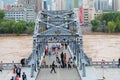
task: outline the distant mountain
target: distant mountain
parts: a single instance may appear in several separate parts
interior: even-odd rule
[[[6,4],[11,4],[16,2],[18,0],[4,0],[2,1]]]

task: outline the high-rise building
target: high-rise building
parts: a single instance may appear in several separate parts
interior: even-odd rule
[[[43,0],[37,0],[36,3],[36,7],[38,13],[42,8],[42,2],[41,1]]]
[[[57,10],[65,10],[65,0],[56,0],[56,6],[57,4],[56,9]]]
[[[115,10],[115,1],[118,1],[116,0],[94,0],[94,6],[97,12],[100,12],[110,10],[112,11]]]
[[[72,10],[74,6],[73,3],[74,3],[73,0],[65,0],[66,10]]]
[[[4,4],[3,0],[0,0],[0,9],[3,9],[4,8]]]
[[[114,10],[114,0],[109,0],[108,3],[108,10]]]
[[[83,5],[83,0],[79,0],[79,7],[82,7]]]
[[[88,4],[90,8],[93,8],[94,6],[94,0],[88,0]]]
[[[37,4],[36,6],[37,0],[21,0],[21,4],[23,4],[23,6],[26,10],[26,21],[30,22],[31,21],[35,21],[37,9]]]
[[[42,10],[46,10],[47,8],[47,1],[46,0],[42,0]]]
[[[119,9],[119,2],[120,0],[114,0],[114,9],[117,10]]]
[[[82,23],[86,24],[90,23],[90,22],[94,17],[95,10],[94,5],[94,0],[80,0],[80,4],[79,15],[80,19],[79,17],[80,23]]]
[[[18,0],[17,3],[17,4],[21,4],[21,0]]]
[[[65,10],[66,8],[66,0],[42,0],[42,10]],[[68,0],[68,1],[69,1],[70,0]]]
[[[118,0],[118,9],[116,10],[120,11],[120,0]]]

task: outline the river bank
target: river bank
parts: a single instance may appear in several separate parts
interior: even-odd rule
[[[32,36],[34,34],[18,34],[20,35],[16,34],[0,34],[0,37],[4,37],[9,36],[7,37],[12,36]]]

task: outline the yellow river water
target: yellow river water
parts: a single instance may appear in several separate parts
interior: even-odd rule
[[[97,60],[97,61],[102,59],[109,60],[114,60],[112,59],[118,60],[116,59],[120,58],[120,35],[83,35],[83,43],[84,51],[88,56],[92,58],[92,60]],[[0,61],[6,62],[10,62],[14,61],[15,62],[19,62],[21,58],[26,58],[31,54],[32,50],[33,43],[32,42],[32,36],[5,36],[7,37],[3,36],[5,37],[0,37]]]

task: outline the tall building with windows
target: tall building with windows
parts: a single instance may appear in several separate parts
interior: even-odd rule
[[[116,0],[94,0],[94,3],[95,9],[97,12],[108,11],[108,10],[111,11],[115,10],[115,1],[118,1]]]
[[[4,4],[3,0],[0,0],[0,9],[3,9],[4,8]]]
[[[57,10],[65,10],[65,0],[56,0],[56,4],[57,6],[56,5]]]
[[[114,0],[114,9],[117,10],[119,9],[119,2],[120,0]]]
[[[21,4],[23,4],[23,6],[26,10],[26,21],[30,22],[31,21],[35,21],[37,9],[36,6],[37,8],[36,2],[37,4],[37,0],[21,0]]]
[[[101,12],[104,10],[108,10],[109,4],[109,0],[95,0],[95,7],[96,11]]]
[[[11,9],[9,10],[5,10],[5,18],[8,19],[12,19],[16,21],[22,20],[26,20],[26,11],[22,5],[11,5]]]
[[[37,8],[36,6],[37,11],[38,13],[41,9],[42,11],[42,2],[41,1],[43,0],[37,0],[36,3]]]
[[[94,0],[83,0],[83,2],[81,2],[82,4],[80,5],[80,22],[86,24],[90,23],[91,20],[94,18],[95,8],[94,8]],[[82,1],[82,0],[81,0]],[[81,6],[82,5],[82,6]],[[81,14],[82,14],[82,15]],[[82,17],[81,17],[82,16]],[[82,20],[81,20],[82,19]]]
[[[116,2],[115,6],[117,4],[118,5],[117,10],[118,11],[120,11],[120,0],[116,0],[119,2]]]

